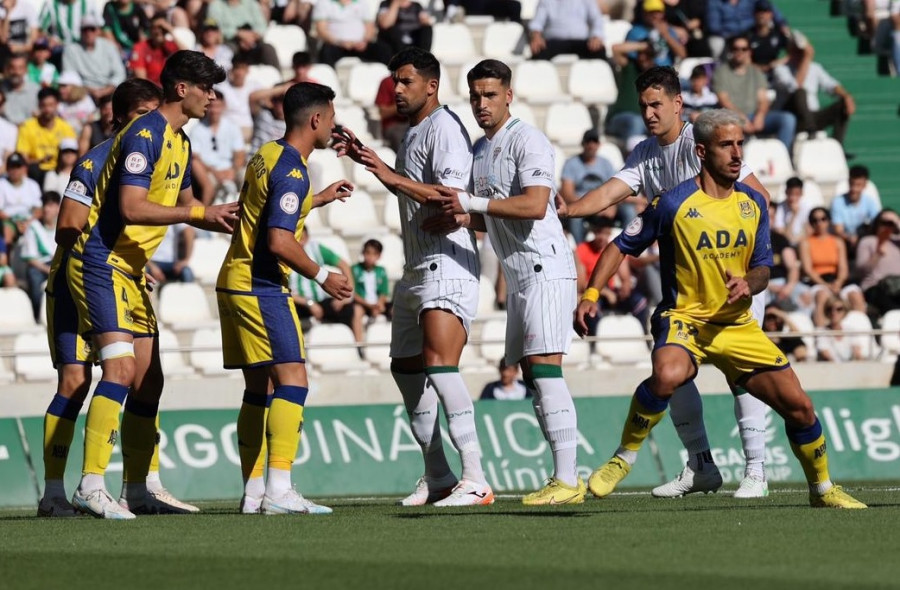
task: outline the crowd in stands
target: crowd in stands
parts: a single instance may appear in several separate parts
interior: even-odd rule
[[[653,65],[676,65],[682,76],[685,121],[710,108],[727,107],[743,115],[746,136],[776,138],[792,158],[796,141],[826,134],[842,144],[856,107],[853,96],[815,58],[813,45],[767,0],[541,0],[526,19],[520,1],[447,0],[438,4],[399,0],[368,3],[362,0],[199,0],[157,1],[111,0],[104,5],[84,0],[6,0],[0,6],[0,209],[0,286],[26,288],[38,317],[47,265],[55,247],[53,230],[60,200],[77,157],[114,134],[110,96],[115,86],[130,76],[157,81],[166,58],[179,49],[201,50],[229,71],[206,118],[189,128],[195,193],[206,203],[235,199],[248,158],[264,143],[281,136],[285,128],[281,99],[289,86],[302,81],[338,82],[333,67],[348,57],[385,65],[393,53],[408,44],[431,50],[436,23],[461,23],[466,15],[520,24],[522,33],[515,51],[521,59],[549,60],[567,54],[611,64],[618,88],[614,102],[592,110],[593,122],[560,168],[559,193],[569,203],[611,178],[630,151],[646,134],[634,85],[635,77]],[[765,319],[774,330],[804,328],[791,322],[801,312],[818,328],[842,329],[842,313],[860,312],[876,323],[885,312],[900,305],[900,222],[895,211],[882,208],[864,165],[850,167],[849,187],[829,201],[806,196],[802,179],[793,177],[773,192],[772,225],[777,264],[769,288],[770,309]],[[358,343],[365,340],[366,325],[390,318],[390,280],[379,260],[385,247],[377,238],[364,242],[356,265],[305,234],[303,245],[315,261],[338,268],[357,286],[353,299],[331,301],[314,282],[296,277],[294,302],[306,322],[337,322],[350,326]],[[631,314],[646,328],[648,315],[661,299],[657,252],[650,251],[638,259],[629,259],[601,297],[600,314]],[[644,195],[636,195],[594,218],[565,220],[576,258],[586,278],[604,246],[646,206]],[[864,0],[847,13],[856,33],[880,51],[887,46],[895,67],[900,59],[900,0]],[[171,229],[146,272],[155,281],[193,281],[191,258],[195,241],[205,238],[186,225]],[[393,81],[386,76],[371,93],[369,133],[395,151],[408,127],[393,103]],[[861,354],[833,335],[813,352],[790,338],[783,339],[793,359],[849,360]],[[272,26],[290,27],[308,40],[304,49],[284,57],[265,37]],[[627,23],[628,31],[612,42],[614,23]],[[12,256],[22,259],[20,277],[9,269]],[[826,105],[819,101],[820,92],[833,97]],[[602,151],[609,146],[617,153],[611,160]]]

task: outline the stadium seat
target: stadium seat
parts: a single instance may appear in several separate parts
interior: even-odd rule
[[[344,97],[342,85],[339,80],[338,75],[334,68],[327,64],[316,63],[311,66],[308,72],[308,77],[313,80],[321,84],[328,86],[333,89],[336,95],[335,104],[342,104],[349,100]]]
[[[470,110],[469,103],[465,102],[460,102],[448,106],[459,118],[469,136],[470,139],[473,144],[484,135],[483,131],[478,125]]]
[[[782,142],[777,139],[754,138],[746,142],[744,148],[744,161],[764,186],[769,187],[781,184],[794,175],[794,171],[787,148]]]
[[[459,68],[459,72],[455,84],[456,92],[459,96],[458,100],[465,103],[467,109],[471,114],[471,110],[468,104],[469,91],[467,78],[467,74],[479,61],[477,58],[462,64]]]
[[[382,243],[383,249],[379,264],[385,268],[388,278],[391,282],[395,282],[401,278],[403,274],[403,269],[405,262],[405,257],[402,239],[398,234],[394,233],[385,232],[365,235],[360,242],[362,244],[369,238],[376,239]],[[359,257],[355,257],[351,260],[355,261]]]
[[[41,327],[35,322],[30,298],[24,290],[17,288],[0,288],[0,335],[10,335],[25,332],[34,332],[41,331]]]
[[[586,106],[580,103],[551,104],[547,111],[544,126],[545,133],[550,140],[563,146],[576,146],[580,145],[584,131],[592,127],[591,117]]]
[[[510,108],[511,116],[515,117],[528,124],[533,126],[538,127],[536,116],[534,110],[530,105],[523,101],[516,101],[515,98]]]
[[[557,145],[553,143],[554,153],[554,161],[555,169],[554,171],[556,182],[559,183],[562,175],[562,170],[564,166],[565,162],[567,158],[566,153]]]
[[[521,12],[520,16],[523,21],[529,21],[534,17],[539,0],[520,0],[521,8]]]
[[[0,360],[0,384],[8,384],[14,382],[16,378],[15,373],[7,368],[6,363],[1,357]]]
[[[848,168],[841,144],[832,138],[817,138],[804,141],[798,141],[795,147],[795,161],[799,175],[803,178],[812,178],[820,184],[829,184],[833,185],[848,178]]]
[[[295,52],[307,50],[307,40],[303,29],[296,25],[292,24],[277,24],[270,22],[268,27],[263,36],[263,41],[269,44],[275,49],[281,69],[284,71],[288,71],[292,70],[292,59]]]
[[[205,376],[229,374],[229,370],[223,368],[223,358],[221,332],[219,328],[203,328],[195,331],[192,335],[189,356],[190,364]]]
[[[390,75],[388,68],[380,63],[368,63],[358,62],[351,67],[347,84],[347,96],[360,106],[367,107],[374,105],[378,89],[383,79]]]
[[[491,319],[483,323],[482,328],[480,349],[482,357],[491,365],[497,365],[504,356],[505,352],[506,328],[506,318],[501,318]]]
[[[790,321],[797,329],[797,331],[807,335],[802,337],[803,342],[807,349],[808,358],[813,359],[817,359],[817,352],[816,339],[814,334],[816,330],[815,326],[809,313],[798,311],[788,312],[787,316]]]
[[[383,371],[389,371],[391,360],[390,355],[391,325],[389,322],[379,321],[368,326],[366,330],[366,343],[365,354],[366,360],[379,369]]]
[[[689,81],[691,73],[696,66],[715,63],[714,59],[710,57],[687,57],[682,59],[678,67],[678,75],[681,80],[685,82]]]
[[[562,362],[564,366],[581,369],[590,367],[591,363],[591,357],[590,344],[576,335],[574,331],[570,329],[570,336],[572,340],[568,354],[563,356]]]
[[[532,104],[555,104],[569,101],[569,97],[563,92],[556,67],[552,62],[544,60],[532,60],[516,64],[513,76],[513,89],[516,96]]]
[[[875,198],[878,204],[879,208],[883,207],[879,191],[876,185],[869,179],[863,191],[864,194],[868,194]],[[849,189],[849,177],[848,179],[837,182],[834,187],[834,196],[846,194]]]
[[[528,37],[524,27],[519,23],[508,21],[506,22],[494,22],[485,27],[482,46],[482,53],[485,58],[491,58],[501,60],[509,64],[530,56],[530,49],[527,41]]]
[[[171,34],[181,46],[192,49],[195,48],[197,44],[196,40],[196,36],[190,28],[184,27],[173,27]],[[220,64],[224,66],[229,64]]]
[[[248,70],[247,79],[258,83],[261,87],[268,88],[274,87],[282,82],[284,78],[281,72],[275,67],[268,65],[251,65]]]
[[[440,81],[438,97],[441,104],[448,104],[458,102],[460,99],[456,92],[456,86],[449,70],[441,63],[440,70]]]
[[[333,251],[342,260],[350,262],[356,260],[355,256],[351,258],[348,246],[342,237],[336,234],[329,235],[316,236],[315,241]]]
[[[211,328],[218,325],[209,304],[206,293],[199,283],[184,283],[172,282],[163,285],[159,293],[158,315],[159,321],[174,329],[183,330],[201,328]]]
[[[883,317],[881,321],[881,328],[883,331],[881,338],[881,343],[884,353],[893,357],[900,355],[900,309],[895,309],[887,312]]]
[[[624,159],[621,149],[614,143],[605,136],[603,136],[597,154],[607,159],[612,165],[615,170],[620,170],[624,165]]]
[[[356,188],[365,190],[371,193],[376,193],[387,192],[385,186],[379,181],[375,175],[369,172],[362,164],[352,163],[352,181]],[[381,146],[374,149],[375,153],[389,166],[394,167],[396,163],[396,153],[389,146]]]
[[[342,162],[333,150],[314,150],[310,155],[307,161],[311,178],[311,182],[314,193],[318,193],[329,185],[336,181],[349,179]]]
[[[575,98],[587,104],[595,104],[610,105],[616,101],[618,94],[617,84],[612,70],[608,62],[601,60],[581,60],[572,64],[568,77],[568,92]]]
[[[311,328],[306,337],[306,349],[308,361],[313,368],[324,373],[347,372],[359,372],[368,369],[368,364],[360,359],[358,355],[352,330],[344,324],[317,324]]]
[[[349,127],[364,144],[371,144],[374,138],[369,128],[369,123],[364,108],[350,103],[340,105],[335,105],[335,123]]]
[[[57,373],[52,365],[46,335],[38,332],[21,333],[15,339],[13,348],[14,356],[14,369],[19,378],[26,381],[47,381],[56,379]]]
[[[639,320],[632,315],[604,315],[599,322],[597,333],[596,352],[612,364],[643,364],[650,362],[650,351],[646,343],[644,330]]]
[[[327,216],[329,226],[335,231],[346,237],[360,236],[366,233],[379,230],[380,222],[371,195],[364,190],[356,189],[350,198],[342,202],[337,200],[327,205],[324,212]]]
[[[470,29],[465,24],[437,23],[433,27],[433,36],[431,52],[437,57],[440,62],[450,66],[459,65],[477,58],[478,55]]]
[[[179,350],[180,346],[175,333],[167,329],[161,329],[159,335],[160,359],[163,371],[166,376],[185,376],[194,374],[194,369],[185,362],[184,354]]]
[[[507,313],[503,310],[496,309],[496,300],[497,294],[494,284],[483,276],[479,282],[479,297],[476,317],[480,319],[505,318]]]
[[[326,235],[330,235],[333,233],[331,229],[324,220],[321,207],[311,208],[305,220],[304,225],[310,236],[316,237]]]
[[[229,240],[217,237],[199,238],[194,240],[190,263],[190,267],[199,281],[204,284],[215,284],[224,259],[230,244]]]
[[[859,334],[852,336],[854,343],[860,346],[862,350],[862,358],[866,360],[872,360],[877,356],[880,350],[873,334],[873,327],[869,318],[865,313],[853,310],[849,310],[842,323],[843,330],[849,332],[859,332]]]
[[[389,192],[385,194],[383,205],[382,219],[385,226],[392,232],[398,233],[401,231],[402,221],[399,208],[398,197],[394,194]]]
[[[618,19],[611,19],[606,21],[605,26],[605,33],[604,44],[607,49],[607,53],[611,56],[611,48],[615,45],[624,42],[628,32],[632,29],[632,24],[626,20]]]

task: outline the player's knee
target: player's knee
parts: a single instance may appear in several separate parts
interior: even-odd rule
[[[792,396],[790,403],[786,409],[785,421],[795,425],[805,427],[810,426],[815,423],[816,419],[814,406],[811,399],[804,392],[800,391],[798,395]]]
[[[58,393],[64,397],[83,401],[87,396],[90,389],[91,379],[90,366],[73,364],[66,364],[60,369],[59,376]]]
[[[653,375],[651,385],[654,394],[662,398],[670,397],[678,387],[685,383],[690,377],[689,372],[686,367],[675,363],[660,363],[653,367]]]
[[[121,357],[107,360],[102,363],[102,380],[131,387],[135,378],[135,361],[133,356],[131,357]]]

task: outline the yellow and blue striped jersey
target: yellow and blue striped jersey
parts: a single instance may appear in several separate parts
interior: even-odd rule
[[[728,295],[726,270],[734,276],[744,276],[752,268],[773,265],[767,205],[762,195],[743,183],[736,183],[732,194],[724,199],[712,198],[699,188],[696,178],[691,178],[658,198],[614,240],[621,252],[636,256],[655,241],[659,241],[660,265],[663,298],[655,314],[674,311],[698,320],[716,323],[742,323],[754,321],[750,312],[750,299],[743,299],[731,304],[727,303]]]
[[[92,166],[102,166],[95,188],[86,227],[73,249],[73,255],[86,260],[107,263],[131,275],[138,276],[164,237],[167,226],[126,225],[121,214],[119,194],[122,186],[138,186],[148,189],[148,200],[164,206],[176,206],[179,192],[191,186],[191,152],[189,139],[183,131],[174,132],[164,116],[156,110],[134,120],[114,138],[107,157],[102,164],[92,161]]]
[[[306,162],[298,151],[282,139],[263,144],[248,164],[240,196],[241,216],[219,274],[216,287],[217,291],[270,295],[290,293],[289,282],[290,268],[282,262],[269,250],[267,236],[269,228],[281,228],[292,232],[299,241],[305,219],[312,205],[312,191]]]

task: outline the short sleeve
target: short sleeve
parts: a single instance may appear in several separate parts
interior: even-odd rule
[[[469,186],[471,181],[472,161],[472,151],[467,136],[454,126],[448,123],[434,126],[434,148],[432,154],[432,167],[435,181],[440,184],[466,190]]]
[[[95,189],[95,185],[92,172],[83,165],[83,160],[76,165],[71,174],[63,196],[76,201],[88,207],[92,204]]]
[[[188,149],[188,157],[186,163],[181,185],[180,190],[183,191],[192,187],[192,149],[189,142],[185,136],[183,137],[187,143]]]
[[[120,147],[121,167],[120,184],[124,186],[137,186],[149,189],[156,162],[159,158],[162,144],[162,133],[138,122],[129,127],[122,138]]]
[[[623,230],[613,241],[619,249],[625,254],[637,257],[661,235],[665,211],[656,206],[650,205]]]
[[[622,169],[617,172],[614,177],[626,183],[634,193],[640,192],[643,185],[642,169],[644,165],[643,151],[640,147],[630,153]]]
[[[286,167],[276,166],[270,175],[269,184],[269,192],[267,208],[267,227],[272,228],[280,228],[291,232],[295,232],[300,218],[303,201],[306,197],[310,187],[307,168],[303,167],[296,167],[285,173]]]
[[[755,202],[759,210],[759,221],[757,228],[754,247],[749,266],[750,270],[751,269],[761,266],[773,267],[774,263],[771,240],[770,222],[768,212],[768,208],[762,195],[746,186],[749,195]]]
[[[536,130],[532,133],[525,133],[519,137],[516,148],[517,154],[516,161],[518,165],[518,178],[520,186],[524,188],[531,186],[541,186],[554,189],[554,151],[545,136]]]

